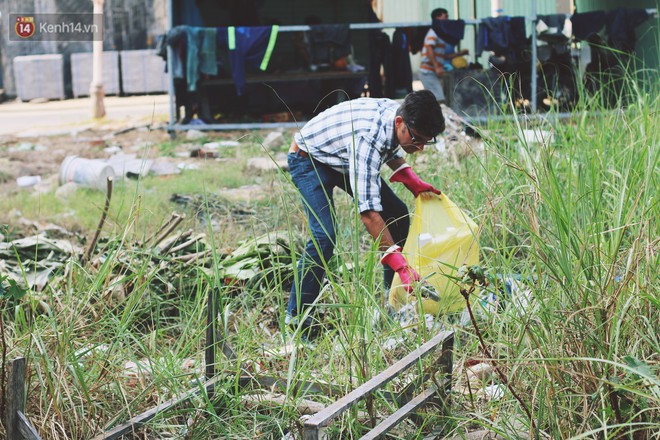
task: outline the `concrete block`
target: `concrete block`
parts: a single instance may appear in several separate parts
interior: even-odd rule
[[[90,85],[92,80],[93,62],[93,52],[71,53],[72,89],[74,97],[85,96],[89,96]],[[103,51],[103,83],[105,95],[118,95],[120,92],[119,51]]]
[[[35,99],[65,99],[64,80],[64,66],[63,55],[59,54],[51,54],[49,55],[40,55],[18,56],[14,58],[13,64],[16,83],[17,97],[24,101],[29,101]]]
[[[168,92],[167,75],[165,71],[165,61],[152,50],[147,49],[145,50],[132,50],[120,52],[120,59],[122,75],[122,84],[123,92],[127,94],[154,93],[163,92]]]

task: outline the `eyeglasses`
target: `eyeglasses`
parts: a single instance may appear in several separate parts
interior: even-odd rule
[[[436,143],[437,143],[436,137],[435,136],[429,140],[423,141],[419,139],[416,139],[408,124],[404,120],[404,123],[406,127],[411,139],[411,143],[409,144],[416,146],[432,145]]]

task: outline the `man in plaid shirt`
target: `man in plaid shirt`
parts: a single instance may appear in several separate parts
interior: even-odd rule
[[[405,161],[402,150],[410,154],[422,151],[425,145],[436,143],[435,137],[445,130],[444,117],[435,96],[427,89],[408,94],[402,104],[389,99],[362,98],[338,104],[314,117],[294,137],[288,156],[289,171],[293,182],[300,192],[312,235],[297,266],[297,276],[291,290],[286,319],[286,324],[301,325],[304,337],[310,339],[318,335],[311,312],[302,323],[295,318],[303,314],[318,297],[325,273],[325,266],[333,254],[336,237],[334,215],[333,188],[338,187],[356,199],[362,221],[384,255],[381,260],[384,267],[385,286],[388,290],[396,271],[404,284],[412,292],[412,282],[419,281],[419,275],[407,263],[401,251],[409,230],[408,210],[404,202],[398,198],[380,175],[380,169],[384,163],[394,171],[389,182],[401,182],[417,197],[421,192],[441,193],[436,188],[420,179]]]

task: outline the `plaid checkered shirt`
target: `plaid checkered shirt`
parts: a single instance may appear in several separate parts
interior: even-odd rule
[[[380,192],[380,169],[384,163],[404,156],[394,136],[394,125],[395,113],[400,103],[389,99],[360,98],[341,103],[326,110],[313,118],[294,136],[295,142],[315,160],[349,176],[351,188],[358,202],[358,208],[361,213],[368,210],[382,211]]]

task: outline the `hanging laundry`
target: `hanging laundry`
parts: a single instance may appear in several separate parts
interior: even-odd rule
[[[464,36],[465,24],[464,20],[434,19],[432,25],[432,27],[435,32],[442,40],[451,45],[454,46],[458,45]]]
[[[199,53],[199,72],[203,74],[214,76],[218,74],[217,51],[217,28],[201,28],[198,37],[200,46]]]
[[[573,14],[570,19],[572,23],[573,36],[578,40],[586,40],[592,35],[598,33],[605,25],[605,11],[592,11],[590,12]]]
[[[413,55],[423,50],[424,41],[429,29],[432,28],[429,26],[419,26],[415,27],[406,28],[406,32],[408,36],[410,51]]]
[[[172,61],[172,72],[175,79],[185,79],[187,86],[187,90],[194,91],[197,89],[197,82],[201,74],[212,75],[217,75],[218,71],[216,59],[217,55],[216,32],[216,28],[206,28],[181,25],[183,26],[177,26],[169,30],[166,36],[167,44],[172,47],[174,53],[174,57]]]
[[[188,42],[186,29],[189,26],[176,26],[167,32],[164,39],[166,45],[171,47],[173,51],[173,56],[170,64],[172,69],[172,74],[175,79],[185,79],[185,74],[187,54],[187,48]],[[161,48],[160,55],[167,61],[167,52],[166,48]]]
[[[618,9],[607,11],[605,19],[606,23],[606,32],[609,38],[610,44],[616,49],[629,53],[634,51],[636,40],[635,29],[649,18],[649,15],[645,9],[634,9],[618,8]]]
[[[394,95],[403,95],[412,92],[412,71],[409,52],[409,46],[407,36],[404,29],[398,28],[394,33],[392,39],[392,72],[391,85]]]
[[[527,42],[524,17],[514,17],[503,16],[484,18],[479,26],[477,41],[477,49],[476,54],[478,58],[485,50],[493,51],[497,56],[506,55],[525,45]]]
[[[219,48],[228,48],[230,68],[232,73],[232,77],[238,96],[242,95],[245,90],[246,67],[255,68],[264,71],[268,68],[269,61],[276,42],[279,29],[278,25],[271,26],[257,27],[238,27],[218,28],[217,32]]]
[[[312,63],[318,65],[331,65],[337,60],[350,54],[351,48],[350,27],[348,24],[328,25],[310,25],[311,51]]]
[[[392,95],[391,84],[391,76],[392,60],[391,45],[389,36],[380,29],[368,30],[369,71],[368,82],[369,96],[375,98],[380,98]],[[376,23],[380,22],[370,4],[365,4],[369,23]],[[381,66],[384,74],[381,77]]]
[[[369,76],[368,80],[370,97],[379,98],[393,96],[392,77],[392,47],[388,35],[381,31],[370,31],[369,38]],[[384,73],[384,82],[381,76],[381,65]]]
[[[550,15],[538,15],[536,29],[539,40],[552,44],[555,43],[560,43],[564,44],[570,40],[572,33],[571,29],[572,25],[565,14],[552,14]]]
[[[569,44],[572,33],[571,29],[572,24],[565,14],[553,14],[549,15],[538,15],[536,29],[538,40],[538,50],[537,54],[538,58],[541,62],[546,62],[554,55],[560,55],[568,53],[571,50]]]
[[[525,24],[525,17],[513,17],[504,16],[496,17],[484,18],[478,28],[476,55],[478,57],[486,50],[493,51],[496,58],[502,58],[507,65],[514,66],[524,61],[524,49],[529,46],[529,41],[526,35]]]

